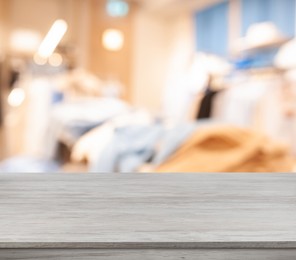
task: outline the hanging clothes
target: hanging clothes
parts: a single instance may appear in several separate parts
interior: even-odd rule
[[[197,119],[203,119],[210,118],[212,114],[212,110],[215,96],[221,91],[217,90],[213,90],[209,87],[208,87],[205,92],[204,96],[201,101],[200,108],[197,117]]]
[[[296,124],[296,117],[289,115],[289,111],[293,111],[295,106],[295,95],[287,82],[283,80],[282,76],[278,74],[273,70],[261,70],[256,72],[248,71],[237,73],[232,79],[232,86],[216,96],[213,108],[213,119],[223,123],[226,123],[245,128],[251,128],[264,133],[274,139],[281,141],[289,146],[294,155],[296,155],[296,136],[294,131]]]

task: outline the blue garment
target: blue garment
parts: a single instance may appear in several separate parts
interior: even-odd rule
[[[189,123],[183,123],[168,129],[160,122],[150,126],[130,126],[117,129],[115,134],[110,144],[105,149],[102,154],[90,169],[91,172],[99,172],[103,173],[112,172],[133,172],[138,171],[141,166],[146,163],[150,163],[155,166],[159,165],[167,160],[187,139],[196,129],[213,124],[214,122],[210,120],[200,120],[200,121]]]
[[[189,124],[184,124],[176,126],[170,130],[167,130],[166,133],[163,137],[160,145],[158,151],[155,156],[152,163],[154,165],[159,165],[166,161],[186,140],[196,129],[198,124],[194,123],[187,123]]]
[[[82,136],[93,129],[103,124],[104,122],[105,121],[90,122],[79,120],[81,121],[75,120],[77,121],[68,122],[66,126],[65,124],[63,131],[66,133],[67,133],[68,140],[71,140],[72,144],[73,144]]]
[[[61,142],[69,147],[73,146],[80,137],[89,131],[115,117],[123,113],[127,113],[130,109],[130,106],[120,100],[112,98],[88,98],[90,99],[85,99],[73,101],[67,101],[55,104],[53,107],[49,125],[46,134],[46,143],[44,153],[41,155],[45,158],[52,159],[56,158],[58,146],[58,143]]]
[[[156,154],[153,160],[152,164],[156,166],[157,166],[163,163],[179,149],[182,145],[193,133],[199,129],[213,125],[217,124],[219,123],[215,121],[210,119],[203,119],[195,122],[182,123],[167,131],[163,137],[163,139],[157,153]]]
[[[113,139],[103,152],[102,155],[94,165],[92,165],[90,171],[93,172],[131,172],[135,171],[144,163],[149,161],[154,155],[158,141],[159,141],[163,134],[163,126],[159,124],[149,126],[132,126],[120,128],[116,129],[115,135]]]
[[[23,156],[24,157],[21,156],[17,157],[13,157],[3,161],[0,164],[0,172],[4,172],[11,173],[15,172],[46,173],[58,172],[62,170],[61,169],[60,167],[56,162],[52,161],[39,159]]]

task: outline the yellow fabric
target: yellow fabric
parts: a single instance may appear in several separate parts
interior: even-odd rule
[[[292,171],[293,165],[293,159],[289,154],[288,149],[284,146],[271,140],[260,134],[252,131],[229,126],[224,126],[218,127],[214,127],[196,131],[171,158],[157,168],[155,172],[246,172],[288,172]]]

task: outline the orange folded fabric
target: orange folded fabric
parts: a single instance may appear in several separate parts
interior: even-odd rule
[[[216,126],[196,131],[181,147],[181,148],[164,163],[155,170],[160,173],[165,172],[291,172],[293,168],[293,159],[289,152],[287,147],[270,139],[259,133],[253,131],[230,126]]]

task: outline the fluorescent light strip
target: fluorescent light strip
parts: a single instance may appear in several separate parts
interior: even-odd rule
[[[56,20],[45,37],[40,46],[38,50],[38,55],[41,57],[46,59],[50,57],[53,53],[63,37],[66,32],[68,27],[67,23],[63,20]]]

